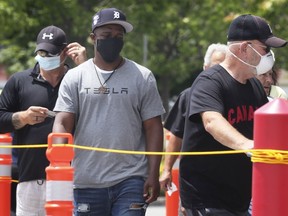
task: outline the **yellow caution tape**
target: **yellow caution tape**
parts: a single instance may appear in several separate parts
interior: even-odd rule
[[[265,149],[261,149],[239,150],[216,151],[198,152],[156,152],[138,151],[122,150],[93,147],[71,144],[53,144],[52,147],[70,147],[79,149],[95,151],[104,152],[108,152],[122,154],[126,154],[149,155],[212,155],[229,154],[233,154],[246,153],[247,155],[251,155],[251,162],[259,162],[273,164],[288,164],[288,151],[281,150]],[[37,144],[33,145],[0,145],[0,148],[46,148],[49,146],[46,144]]]

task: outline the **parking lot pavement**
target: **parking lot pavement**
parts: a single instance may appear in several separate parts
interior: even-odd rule
[[[165,198],[166,197],[159,197],[156,201],[149,205],[149,207],[148,207],[146,212],[146,216],[166,216]]]

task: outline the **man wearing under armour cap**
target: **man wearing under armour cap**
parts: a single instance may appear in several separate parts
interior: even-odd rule
[[[52,131],[52,127],[54,120],[51,110],[53,110],[58,94],[59,85],[64,75],[67,71],[68,67],[64,62],[68,55],[77,65],[86,60],[86,49],[76,42],[67,44],[66,34],[63,30],[55,26],[49,26],[42,29],[39,33],[37,39],[37,45],[35,50],[37,62],[33,68],[13,74],[7,82],[2,92],[0,100],[0,133],[14,132],[13,144],[20,145],[46,144],[48,134]],[[19,182],[17,186],[17,203],[16,212],[17,216],[38,215],[46,215],[44,206],[46,202],[46,178],[45,169],[49,164],[46,155],[46,148],[24,148],[22,149],[13,149],[18,157],[17,163],[19,171]]]
[[[90,36],[94,44],[94,57],[70,71],[64,78],[59,91],[59,96],[54,111],[58,111],[53,128],[53,132],[66,132],[71,133],[75,131],[74,135],[75,143],[91,147],[139,151],[162,151],[163,143],[163,132],[161,117],[164,111],[153,73],[148,69],[127,58],[122,57],[120,53],[124,44],[125,33],[131,32],[133,28],[131,24],[126,21],[126,17],[123,12],[115,8],[105,8],[96,13],[92,20],[92,32]],[[116,154],[112,152],[100,152],[75,149],[75,156],[72,164],[75,169],[74,180],[74,199],[75,203],[74,214],[76,215],[144,216],[148,204],[156,200],[159,195],[160,187],[158,179],[161,156],[151,156],[131,154]]]
[[[253,148],[253,133],[254,111],[268,102],[265,92],[260,82],[256,79],[254,75],[264,73],[271,69],[274,63],[274,56],[270,48],[276,48],[285,46],[287,42],[273,35],[269,26],[265,20],[253,15],[246,14],[235,18],[228,29],[228,47],[225,60],[221,63],[206,70],[197,77],[191,88],[185,123],[182,151],[187,152],[194,152],[240,150],[245,150]],[[250,159],[244,154],[221,154],[223,155],[195,156],[182,156],[180,163],[180,192],[182,204],[188,216],[206,216],[210,215],[221,216],[247,216],[251,197],[252,165]]]
[[[67,45],[67,41],[65,32],[61,29],[55,26],[48,26],[40,31],[37,38],[37,45],[35,51],[36,52],[40,50],[43,50],[52,54],[55,55],[59,54]]]

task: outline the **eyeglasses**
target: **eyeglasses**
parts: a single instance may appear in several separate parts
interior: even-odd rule
[[[261,47],[265,50],[266,53],[269,53],[271,49],[271,47],[258,44],[249,42],[247,43],[250,44],[255,45]]]
[[[55,57],[60,55],[61,53],[61,52],[56,54],[52,54],[48,52],[43,50],[39,50],[38,52],[37,50],[37,54],[41,56],[42,57]]]

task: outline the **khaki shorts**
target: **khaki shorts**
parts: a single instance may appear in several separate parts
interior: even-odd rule
[[[44,216],[46,215],[45,211],[46,195],[46,181],[44,180],[34,180],[32,181],[22,182],[17,185],[17,192],[16,197],[17,195],[16,214],[18,216]]]

